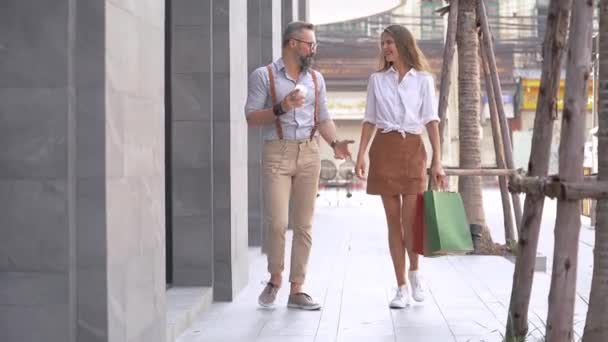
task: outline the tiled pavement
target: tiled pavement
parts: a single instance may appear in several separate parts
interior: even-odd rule
[[[353,197],[337,206],[332,194],[326,194],[319,199],[314,228],[314,242],[309,269],[306,290],[323,304],[323,310],[315,312],[304,312],[285,308],[289,288],[285,287],[280,291],[276,309],[271,311],[258,309],[257,298],[266,277],[264,256],[256,248],[250,251],[250,283],[232,303],[215,303],[179,338],[178,342],[227,341],[292,342],[367,341],[372,342],[395,341],[428,342],[467,341],[502,341],[512,280],[513,264],[501,257],[485,256],[454,256],[423,259],[422,267],[430,292],[426,301],[403,310],[390,310],[387,305],[394,292],[395,284],[386,239],[385,219],[379,201],[375,198]],[[550,275],[536,272],[530,316],[530,341],[538,341],[544,333]],[[584,326],[586,303],[578,296],[575,320],[579,338]]]

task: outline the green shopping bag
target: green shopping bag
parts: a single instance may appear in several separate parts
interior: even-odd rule
[[[472,240],[468,222],[461,197],[459,193],[452,192],[426,191],[423,196],[424,206],[424,235],[425,255],[429,256],[447,254],[462,254],[473,250]]]

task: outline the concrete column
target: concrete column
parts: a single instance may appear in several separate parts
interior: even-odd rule
[[[263,193],[261,168],[262,150],[262,130],[258,127],[249,127],[248,130],[248,231],[248,242],[249,246],[262,246],[263,238]],[[264,49],[262,45],[262,28],[263,22],[262,17],[264,13],[262,9],[262,0],[248,0],[248,75],[258,67],[263,65],[262,53]]]
[[[282,0],[282,29],[284,30],[287,24],[293,21],[299,20],[299,9],[298,0]]]
[[[105,306],[108,312],[109,341],[164,341],[166,336],[165,277],[165,129],[164,102],[165,80],[164,68],[165,14],[164,2],[125,2],[105,1],[105,91],[105,142],[106,176],[98,179],[106,183],[106,217],[107,255],[99,255],[101,260],[107,259],[108,299]],[[78,126],[79,138],[76,149],[87,144],[89,137],[101,125],[92,118],[89,126]],[[87,50],[89,23],[86,16],[79,16],[78,34],[82,33],[82,53]],[[94,286],[94,280],[78,288],[83,298],[94,296],[89,292]],[[85,101],[78,114],[86,117],[91,104]],[[92,215],[83,211],[81,226],[87,226]],[[90,245],[79,243],[85,251],[98,242],[92,239],[87,241]],[[71,0],[80,8],[96,3]],[[84,323],[81,328],[94,336],[95,332]],[[89,154],[86,150],[80,156],[85,159]]]
[[[0,46],[3,62],[0,66],[0,142],[0,192],[3,204],[0,208],[0,264],[0,342],[37,341],[165,341],[164,132],[163,109],[164,3],[119,5],[114,2],[63,0],[44,2],[29,0],[5,0],[0,15]]]
[[[299,6],[298,10],[299,20],[308,22],[310,19],[310,9],[309,0],[298,0],[298,4]]]
[[[262,9],[264,14],[262,22],[262,43],[265,48],[262,51],[262,61],[268,60],[273,61],[281,57],[282,47],[282,28],[281,24],[282,14],[281,0],[262,0]]]
[[[171,118],[171,174],[170,178],[172,195],[171,221],[172,239],[173,284],[180,286],[211,286],[213,282],[213,246],[212,223],[212,150],[213,146],[212,131],[212,53],[211,34],[212,22],[210,1],[171,1],[171,109],[169,114]]]
[[[248,0],[248,75],[257,68],[269,64],[280,56],[281,42],[281,0]],[[263,211],[263,184],[261,163],[262,159],[262,150],[263,140],[261,127],[248,127],[248,178],[249,246],[262,246],[264,232]]]
[[[213,0],[212,16],[213,20],[212,36],[213,52],[213,108],[212,112],[213,128],[213,148],[212,152],[213,168],[212,177],[213,211],[214,273],[213,291],[215,300],[231,300],[246,285],[248,278],[248,203],[247,128],[243,110],[247,94],[247,2],[239,0]]]
[[[282,30],[283,32],[288,24],[293,21],[299,20],[299,0],[281,0],[283,5],[282,10]],[[291,220],[292,216],[292,206],[290,202],[289,213],[290,211],[289,217],[289,221],[287,229],[291,230],[293,229]]]

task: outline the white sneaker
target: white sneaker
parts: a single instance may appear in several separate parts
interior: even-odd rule
[[[409,305],[409,291],[407,286],[403,286],[405,287],[398,288],[396,291],[395,297],[390,301],[389,307],[395,309],[402,309]]]
[[[419,271],[410,271],[408,276],[412,290],[412,296],[416,302],[424,302],[426,295],[426,290],[423,282],[422,277]]]

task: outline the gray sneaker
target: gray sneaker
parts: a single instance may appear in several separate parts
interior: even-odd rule
[[[321,305],[315,302],[310,295],[305,293],[301,292],[300,293],[290,294],[289,297],[287,306],[290,308],[295,308],[303,310],[319,310],[321,307]]]
[[[258,299],[258,304],[264,308],[273,308],[274,304],[279,288],[273,284],[269,282],[268,282]]]

